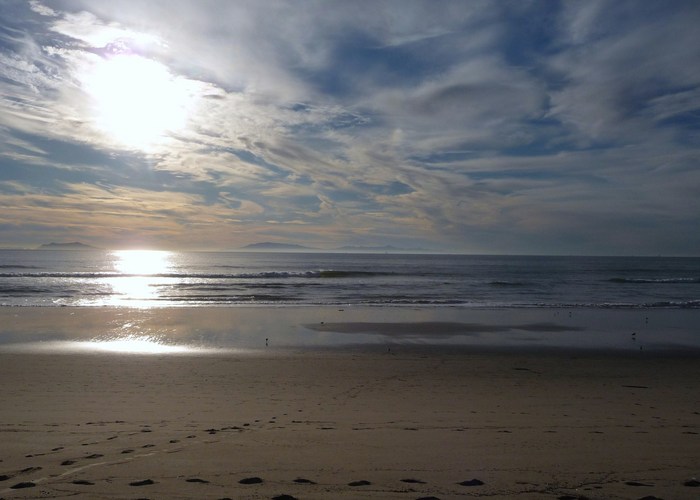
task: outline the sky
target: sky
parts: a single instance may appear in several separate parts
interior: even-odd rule
[[[32,247],[43,243],[77,241],[101,247],[225,250],[265,241],[325,248],[387,245],[431,251],[508,254],[700,255],[700,1],[411,1],[344,1],[78,0],[34,1],[0,0],[0,247]]]

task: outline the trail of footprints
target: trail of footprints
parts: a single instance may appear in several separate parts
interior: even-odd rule
[[[78,474],[83,470],[108,463],[117,463],[162,452],[171,453],[179,449],[151,450],[158,447],[152,443],[147,443],[137,447],[123,448],[118,455],[111,458],[97,452],[61,460],[60,466],[69,468],[64,472],[30,480],[22,479],[35,476],[44,469],[39,466],[33,466],[5,474],[0,474],[0,493],[36,487],[40,483],[52,478]],[[233,426],[205,429],[201,431],[209,435],[214,435],[224,432],[242,432],[266,425],[255,419],[253,424],[245,423],[240,426]],[[362,479],[338,484],[324,484],[325,487],[336,487],[365,488],[372,487],[373,483],[367,480]],[[182,439],[170,439],[167,443],[171,445],[185,446],[189,440],[194,443],[208,442],[198,439],[198,434],[188,434]],[[408,494],[417,492],[407,485],[427,485],[427,482],[413,478],[398,479],[407,489],[396,491]],[[559,500],[586,500],[586,496],[580,495],[558,494],[552,490],[539,490]],[[237,482],[245,487],[263,484],[265,479],[255,476],[242,478]],[[486,484],[480,479],[473,478],[453,484],[467,488],[477,488]],[[64,446],[51,448],[50,452],[26,455],[25,458],[41,457],[61,454],[67,451]],[[148,478],[131,481],[127,484],[132,487],[146,487],[158,484],[155,480]],[[145,425],[138,431],[128,431],[125,435],[130,437],[153,432],[151,426]],[[317,485],[318,483],[310,479],[298,477],[289,482],[296,485]],[[207,485],[211,481],[198,477],[179,478],[188,483]],[[635,481],[624,481],[625,485],[631,487],[653,487],[654,484]],[[76,486],[94,486],[95,482],[84,479],[74,479],[70,483]],[[700,487],[700,481],[693,478],[682,483],[685,487],[694,488]],[[286,493],[270,497],[275,500],[296,500],[295,496]],[[89,421],[86,425],[127,424],[123,421],[94,423]],[[81,443],[81,447],[99,446],[102,441]],[[421,496],[415,500],[441,500],[435,496]],[[641,496],[639,500],[662,500],[652,495]],[[266,424],[278,424],[276,417],[272,417]],[[110,441],[120,438],[119,434],[107,438],[103,441]],[[333,427],[324,427],[319,421],[319,430],[332,429]],[[312,423],[309,421],[293,420],[292,423]],[[230,500],[227,496],[219,500]]]

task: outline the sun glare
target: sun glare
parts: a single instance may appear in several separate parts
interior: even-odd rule
[[[112,252],[116,258],[115,265],[116,270],[125,275],[146,275],[161,274],[171,269],[172,265],[171,260],[172,256],[171,252],[156,250],[123,250]]]
[[[163,288],[171,278],[162,275],[168,273],[172,268],[172,253],[167,251],[141,250],[124,250],[111,253],[115,257],[114,268],[120,275],[107,278],[103,280],[112,288],[113,294],[110,305],[127,305],[131,307],[152,307],[155,301],[159,300]]]
[[[192,97],[186,79],[174,76],[167,67],[157,61],[133,54],[121,54],[114,56],[101,58],[84,77],[84,86],[91,99],[95,122],[98,128],[113,140],[125,146],[145,150],[161,143],[167,138],[168,134],[180,130],[185,126],[192,102]]]

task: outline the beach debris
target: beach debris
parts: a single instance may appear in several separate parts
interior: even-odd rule
[[[94,459],[99,458],[105,456],[103,455],[98,453],[94,453],[85,457],[87,459]]]
[[[72,481],[72,484],[79,485],[92,485],[96,484],[92,482],[87,480],[76,480]]]
[[[144,479],[146,480],[134,481],[129,483],[130,486],[144,486],[156,484],[153,480],[149,479]]]
[[[243,484],[247,485],[254,484],[259,484],[263,482],[263,479],[262,479],[258,477],[248,477],[250,478],[246,478],[239,480],[239,484]]]
[[[371,485],[371,482],[364,480],[360,480],[358,481],[353,481],[349,483],[348,482],[348,486],[356,487],[360,486],[364,486]]]
[[[474,479],[463,481],[459,483],[457,483],[461,485],[470,487],[475,486],[480,486],[485,484],[484,482],[478,479],[474,478]]]
[[[65,460],[59,465],[64,466],[68,466],[72,465],[76,463],[74,460]]]
[[[644,483],[636,481],[628,481],[624,483],[629,486],[642,487],[648,487],[655,486],[652,484]]]
[[[286,494],[281,494],[283,495],[279,495],[272,497],[272,500],[297,500],[296,497]]]
[[[209,481],[199,478],[189,478],[185,480],[187,481],[185,482],[194,483],[198,483],[205,484],[209,483]]]
[[[425,481],[420,480],[416,479],[408,478],[406,479],[401,479],[400,481],[405,483],[416,484],[426,484]]]
[[[28,482],[21,482],[11,486],[11,489],[21,489],[35,487],[36,485],[35,483],[27,481]]]
[[[5,481],[10,479],[11,477],[12,476],[4,475],[0,475],[0,481]]]

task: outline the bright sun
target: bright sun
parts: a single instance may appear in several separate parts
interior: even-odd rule
[[[121,54],[110,57],[101,58],[84,79],[85,88],[91,97],[96,125],[111,138],[125,146],[140,149],[147,149],[163,141],[168,134],[180,130],[185,126],[192,98],[186,79],[174,76],[167,67],[157,61],[133,54]]]

